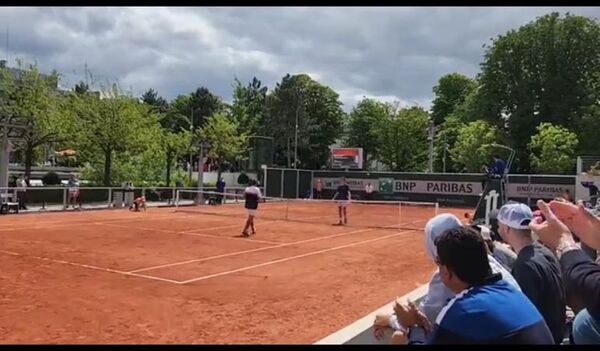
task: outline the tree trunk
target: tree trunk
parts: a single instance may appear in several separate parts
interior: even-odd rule
[[[108,151],[105,151],[104,173],[103,180],[104,186],[110,186],[111,179],[110,178],[111,169],[112,157],[112,150]]]
[[[27,186],[30,186],[30,181],[31,171],[33,160],[33,151],[34,147],[33,143],[28,141],[26,144],[25,153],[25,174],[27,181]]]
[[[218,159],[218,168],[217,173],[218,171],[217,181],[221,178],[222,170],[222,166],[223,160],[220,156]]]

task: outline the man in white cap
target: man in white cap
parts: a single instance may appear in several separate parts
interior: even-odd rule
[[[535,241],[529,228],[529,224],[533,219],[533,213],[527,205],[515,202],[509,202],[501,207],[497,216],[499,233],[503,240],[510,245],[517,254],[517,258],[512,269],[512,274],[525,294],[537,308],[544,318],[554,338],[556,344],[560,343],[565,335],[566,321],[566,299],[564,285],[559,262],[549,249]]]

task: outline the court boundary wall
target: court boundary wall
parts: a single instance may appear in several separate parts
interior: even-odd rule
[[[466,207],[476,207],[487,179],[483,173],[440,173],[363,171],[311,170],[287,168],[267,168],[258,175],[265,188],[265,194],[270,197],[293,198],[316,198],[316,180],[321,178],[323,187],[322,198],[332,198],[339,178],[344,177],[348,180],[354,198],[364,199],[364,186],[370,181],[376,191],[369,199],[380,200],[426,202],[436,202],[443,206]],[[578,198],[586,197],[577,186],[577,177],[572,175],[520,174],[508,174],[506,179],[508,199],[526,203],[533,207],[538,199],[549,200],[561,195],[566,189]]]
[[[384,305],[343,328],[314,343],[318,345],[330,344],[328,345],[363,345],[386,344],[390,344],[391,331],[389,331],[380,339],[375,339],[374,334],[373,323],[377,314],[392,314],[395,300]],[[427,294],[428,285],[426,284],[401,297],[401,299],[409,299],[418,304]]]

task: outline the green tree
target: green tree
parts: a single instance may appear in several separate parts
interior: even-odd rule
[[[532,135],[529,147],[532,167],[538,172],[546,174],[561,174],[572,173],[575,165],[575,156],[578,143],[577,135],[568,129],[548,123],[541,123],[537,128],[537,134]]]
[[[390,170],[407,172],[412,171],[422,171],[426,170],[428,157],[427,152],[427,135],[428,115],[426,111],[419,107],[410,107],[412,108],[401,109],[397,112],[392,112],[380,132],[381,141],[379,155],[379,161],[386,165]],[[389,109],[394,111],[393,106]]]
[[[75,92],[78,94],[83,95],[89,92],[90,91],[89,86],[88,84],[82,81],[81,80],[78,84],[77,83],[73,89],[74,93]]]
[[[292,158],[294,153],[293,144],[295,139],[296,119],[301,123],[304,121],[305,107],[305,100],[303,99],[306,94],[305,87],[310,77],[305,75],[297,76],[291,76],[288,74],[282,78],[282,81],[276,85],[275,89],[267,96],[267,115],[261,126],[261,134],[274,137],[275,149],[279,151],[275,156],[275,163],[281,165],[292,166]]]
[[[171,131],[176,132],[184,130],[191,131],[192,127],[190,100],[190,95],[177,95],[169,104],[165,117],[162,122],[163,127]]]
[[[201,127],[207,119],[215,113],[222,112],[225,106],[220,97],[217,96],[211,93],[209,89],[205,87],[200,87],[189,95],[187,114],[193,115],[192,123],[194,127]]]
[[[173,131],[178,130],[188,130],[190,133],[189,143],[187,153],[187,157],[191,165],[197,150],[197,130],[202,127],[207,119],[215,113],[220,112],[224,112],[226,106],[219,97],[213,94],[205,87],[200,87],[193,92],[187,95],[179,95],[170,103],[170,107],[167,112],[166,120],[162,123],[170,126],[169,130]],[[191,173],[189,173],[190,179],[191,182]]]
[[[434,162],[434,169],[439,172],[443,171],[448,172],[458,172],[462,167],[456,164],[450,156],[450,150],[454,147],[460,131],[465,124],[461,118],[454,114],[451,114],[445,118],[444,122],[440,125],[435,137]]]
[[[15,72],[5,68],[1,69],[0,94],[4,101],[1,112],[7,115],[18,117],[24,121],[28,127],[23,139],[23,146],[25,157],[25,174],[30,177],[35,155],[36,148],[46,144],[57,142],[65,137],[62,126],[67,123],[61,107],[62,99],[57,90],[59,75],[55,72],[48,75],[41,74],[36,65],[29,65],[26,69],[22,60],[17,60],[18,68]]]
[[[465,171],[470,172],[479,172],[482,165],[487,165],[492,158],[494,152],[493,143],[499,142],[500,138],[500,134],[497,128],[484,121],[475,121],[467,124],[460,128],[456,141],[450,152],[451,157],[454,163]]]
[[[262,85],[261,81],[254,77],[245,87],[236,77],[233,86],[233,102],[230,109],[231,116],[236,121],[241,132],[247,133],[249,135],[255,135],[263,121],[266,111],[266,97],[268,88]]]
[[[516,30],[512,30],[496,38],[486,50],[480,78],[481,90],[478,103],[485,114],[481,116],[506,131],[517,153],[517,159],[521,167],[527,169],[529,156],[527,146],[530,137],[541,122],[546,122],[563,126],[574,126],[582,117],[590,106],[597,105],[600,98],[597,83],[597,75],[600,70],[600,26],[597,20],[576,15],[552,13],[544,16]]]
[[[348,116],[347,123],[347,133],[345,143],[346,147],[358,147],[363,148],[363,163],[367,168],[370,160],[377,158],[381,143],[380,132],[386,128],[386,122],[389,121],[389,106],[384,103],[368,98],[364,98],[354,107]]]
[[[74,107],[79,118],[79,149],[90,162],[99,162],[103,165],[102,180],[105,186],[111,185],[111,173],[114,157],[124,154],[130,157],[141,154],[146,150],[155,150],[156,135],[160,135],[159,115],[152,113],[147,105],[138,103],[133,97],[125,95],[117,85],[113,85],[110,90],[103,91],[106,98],[100,99],[90,96],[76,96],[74,102]]]
[[[178,157],[184,154],[189,148],[192,139],[190,131],[183,131],[179,133],[175,133],[165,129],[163,129],[163,133],[161,136],[162,147],[166,168],[165,183],[167,187],[171,186],[171,172]]]
[[[141,101],[147,104],[152,107],[153,111],[160,113],[166,113],[169,107],[167,100],[157,94],[156,90],[150,89],[144,93],[141,97]]]
[[[177,110],[185,110],[185,108],[177,108],[182,104],[189,104],[189,97],[178,97],[171,105],[152,88],[142,95],[141,99],[145,104],[149,105],[152,111],[159,114],[162,129],[157,137],[160,141],[161,147],[157,154],[162,155],[165,167],[165,186],[171,186],[171,176],[172,170],[176,163],[177,158],[182,155],[188,150],[192,140],[190,130],[186,127],[192,122]]]
[[[446,74],[439,79],[438,84],[433,89],[434,95],[435,97],[432,103],[431,112],[431,117],[436,125],[442,124],[448,116],[454,113],[465,101],[468,95],[472,93],[476,89],[477,85],[475,80],[458,73],[453,73],[451,74]]]
[[[290,76],[288,73],[267,97],[267,113],[260,130],[265,135],[274,137],[276,153],[274,161],[278,164],[286,164],[290,168],[294,162],[300,167],[309,168],[319,168],[328,161],[329,153],[329,146],[334,143],[341,134],[344,116],[338,94],[330,88],[315,81],[306,74]],[[292,162],[296,137],[296,121],[298,121],[298,147],[298,159]]]
[[[241,157],[245,150],[247,135],[239,133],[238,127],[236,122],[230,119],[224,113],[216,113],[207,119],[205,124],[197,132],[199,139],[207,141],[210,145],[208,155],[217,160],[218,168],[218,177],[220,177],[224,161],[234,161]]]

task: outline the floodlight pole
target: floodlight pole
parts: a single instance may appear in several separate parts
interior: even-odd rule
[[[6,188],[8,187],[9,169],[9,163],[10,149],[11,145],[8,136],[8,128],[5,126],[3,126],[2,131],[2,139],[0,149],[0,188]],[[9,190],[5,189],[4,193]]]
[[[198,194],[196,198],[196,204],[204,204],[203,191],[203,175],[204,161],[203,163],[204,157],[204,149],[209,147],[207,142],[201,139],[200,144],[199,150],[198,173],[198,179],[197,184]]]
[[[434,140],[436,128],[433,119],[430,118],[428,121],[428,129],[427,127],[428,135],[429,147],[428,154],[429,158],[428,163],[428,172],[431,173],[433,172],[433,164],[434,144]]]
[[[296,91],[297,95],[297,105],[295,119],[295,132],[294,153],[294,168],[295,170],[298,166],[298,136],[299,118],[300,108],[302,107],[303,97],[303,96]]]

